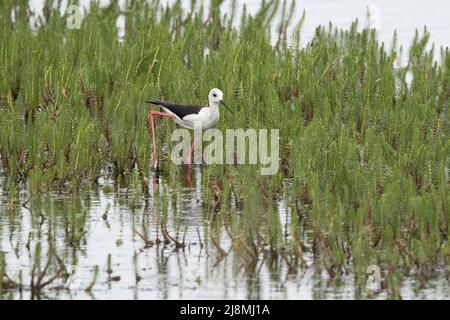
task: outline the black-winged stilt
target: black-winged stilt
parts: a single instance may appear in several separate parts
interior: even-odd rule
[[[226,104],[223,99],[223,93],[220,89],[214,88],[210,90],[208,97],[208,106],[196,105],[180,104],[172,103],[160,100],[149,100],[145,101],[152,104],[159,105],[164,112],[150,111],[150,119],[152,132],[153,152],[153,165],[156,169],[157,161],[156,144],[154,122],[154,116],[170,117],[174,119],[177,124],[185,128],[192,129],[200,129],[205,130],[214,127],[218,121],[220,116],[219,107],[222,104],[232,113],[231,109]],[[191,157],[194,146],[194,142],[193,141],[187,160],[188,166],[190,163]]]

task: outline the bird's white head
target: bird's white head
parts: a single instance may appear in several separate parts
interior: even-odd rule
[[[220,89],[216,88],[212,88],[214,89],[211,89],[208,95],[209,105],[211,107],[217,107],[221,104],[224,105],[232,114],[232,112],[223,99],[224,94],[223,93]]]
[[[223,93],[220,89],[216,88],[212,88],[214,89],[211,89],[208,95],[208,98],[210,106],[215,105],[219,105],[223,99]]]

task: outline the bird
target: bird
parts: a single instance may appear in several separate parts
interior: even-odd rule
[[[153,165],[155,169],[157,166],[157,160],[155,134],[154,121],[154,116],[170,117],[174,119],[175,123],[182,127],[189,129],[197,129],[206,130],[215,126],[219,119],[220,115],[219,106],[223,105],[229,112],[233,113],[232,111],[223,99],[224,94],[219,88],[213,88],[209,91],[208,98],[208,105],[184,104],[173,103],[161,100],[151,99],[145,101],[148,103],[159,106],[165,112],[150,111],[150,121],[152,133],[153,151]],[[192,144],[188,157],[188,166],[190,161],[194,144]]]

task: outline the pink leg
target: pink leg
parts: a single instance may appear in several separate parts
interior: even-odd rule
[[[155,132],[154,121],[154,117],[155,115],[159,116],[166,117],[174,118],[175,116],[171,114],[163,112],[155,111],[150,111],[150,121],[152,132],[153,153],[152,166],[156,169],[158,163],[157,161],[156,142]]]
[[[186,160],[187,166],[187,179],[189,186],[192,186],[191,168],[191,163],[192,155],[194,148],[194,139],[193,139],[189,152],[188,156]]]
[[[194,144],[194,140],[193,140],[189,151],[188,156],[186,160],[186,162],[188,166],[189,167],[190,167],[192,156],[193,151],[195,146]]]

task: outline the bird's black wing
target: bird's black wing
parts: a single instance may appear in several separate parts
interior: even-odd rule
[[[156,100],[148,100],[145,102],[149,103],[162,106],[166,108],[182,119],[186,116],[192,114],[198,114],[200,111],[204,106],[198,105],[191,105],[177,104],[164,101]]]

